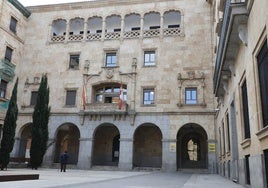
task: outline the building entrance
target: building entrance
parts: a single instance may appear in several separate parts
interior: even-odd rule
[[[94,135],[93,152],[92,164],[94,165],[111,166],[117,166],[119,161],[120,135],[119,131],[116,126],[115,126],[111,124],[104,124],[99,126],[96,130]]]
[[[80,132],[78,128],[75,125],[71,124],[65,124],[61,126],[58,129],[56,136],[56,148],[54,161],[57,163],[59,163],[60,158],[60,154],[64,152],[64,151],[68,151],[68,157],[69,155],[68,162],[70,164],[77,164],[78,161],[79,145]]]
[[[207,154],[208,156],[207,147],[207,135],[205,130],[200,126],[196,124],[187,124],[182,127],[179,131],[177,135],[177,168],[181,169],[182,168],[196,168],[198,169],[203,168],[207,168]]]
[[[19,154],[18,157],[20,158],[29,159],[30,157],[30,150],[32,137],[31,132],[32,124],[27,124],[29,125],[26,125],[23,129],[21,133],[20,142]]]
[[[156,126],[152,124],[144,124],[137,128],[134,135],[134,144],[133,163],[133,167],[148,167],[161,168],[162,166],[162,134],[159,128]]]

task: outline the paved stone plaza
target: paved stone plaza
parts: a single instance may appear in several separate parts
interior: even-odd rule
[[[31,174],[36,173],[40,174],[39,180],[14,181],[12,182],[1,182],[0,187],[24,188],[25,187],[30,188],[53,187],[69,187],[81,188],[85,187],[96,188],[140,188],[216,188],[214,187],[221,188],[241,188],[243,187],[230,181],[218,175],[212,174],[197,174],[185,173],[179,172],[169,173],[158,171],[142,172],[144,171],[96,171],[74,170],[69,170],[65,173],[61,173],[56,169],[40,169],[36,170],[26,169],[9,169],[6,171],[0,171],[0,175],[11,174]]]

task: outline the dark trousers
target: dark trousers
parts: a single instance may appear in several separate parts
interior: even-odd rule
[[[61,172],[64,171],[62,172],[66,172],[66,163],[61,163]]]

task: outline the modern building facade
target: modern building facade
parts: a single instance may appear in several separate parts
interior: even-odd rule
[[[232,0],[223,1],[219,0],[213,2],[215,10],[215,18],[216,22],[215,27],[216,32],[215,41],[215,49],[216,54],[215,58],[214,91],[217,98],[216,131],[216,137],[218,145],[217,159],[219,162],[219,172],[220,174],[248,187],[260,188],[267,187],[268,183],[268,137],[267,126],[268,108],[267,97],[268,79],[267,75],[268,66],[267,33],[268,16],[267,12],[268,6],[268,2],[264,0],[240,0],[236,1]]]
[[[50,166],[58,162],[60,152],[68,150],[70,157],[69,162],[80,168],[87,169],[97,166],[114,166],[124,170],[152,167],[168,171],[175,171],[179,169],[205,169],[210,173],[216,172],[216,156],[215,147],[213,79],[212,26],[211,5],[205,1],[185,0],[181,1],[173,0],[144,0],[122,1],[117,0],[107,1],[101,0],[87,2],[27,7],[31,14],[28,18],[18,20],[18,24],[25,24],[23,46],[15,71],[19,78],[18,97],[19,115],[17,123],[16,141],[12,154],[13,158],[28,158],[31,139],[32,114],[36,96],[42,74],[47,74],[50,90],[51,117],[49,123],[49,139],[48,148],[44,160],[44,165]],[[16,1],[3,1],[10,6]]]

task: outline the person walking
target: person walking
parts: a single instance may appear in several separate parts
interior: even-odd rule
[[[68,153],[66,150],[63,154],[62,153],[60,157],[61,167],[61,172],[66,172],[66,165],[68,161],[68,156],[69,158]]]

